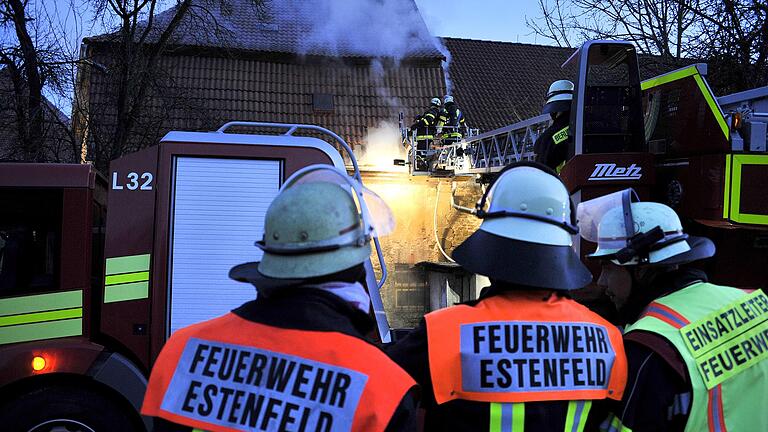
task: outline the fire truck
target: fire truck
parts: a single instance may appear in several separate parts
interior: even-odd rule
[[[358,180],[360,175],[354,155],[343,138],[319,126],[232,122],[213,132],[169,132],[158,145],[113,160],[106,178],[89,165],[0,163],[0,430],[74,432],[151,430],[150,420],[138,415],[151,366],[169,335],[181,327],[218,316],[255,297],[254,287],[227,279],[229,268],[245,261],[257,261],[261,254],[252,244],[262,236],[264,213],[285,179],[297,170],[312,164],[329,164],[345,170],[345,161],[337,147],[344,150]],[[389,342],[389,327],[377,290],[370,290],[381,342]],[[382,286],[387,273],[377,241],[381,279],[376,281],[370,261],[367,284]],[[234,128],[255,128],[264,134],[233,133]]]
[[[768,152],[766,148],[768,116],[768,86],[718,98],[706,82],[706,64],[694,64],[641,82],[635,46],[629,42],[598,40],[585,42],[562,66],[576,72],[569,131],[572,138],[567,162],[560,173],[576,204],[624,188],[634,188],[641,199],[662,202],[674,208],[684,221],[686,232],[711,238],[717,246],[717,255],[704,264],[712,282],[747,288],[768,288]],[[541,115],[501,128],[466,138],[463,142],[450,145],[436,145],[434,150],[420,150],[405,133],[412,175],[448,176],[457,181],[474,180],[487,185],[504,166],[514,161],[534,159],[533,143],[551,122],[549,115]],[[582,256],[593,251],[596,245],[576,238],[574,242]],[[418,158],[431,160],[428,170],[414,170]],[[473,210],[453,204],[457,210],[469,212]]]

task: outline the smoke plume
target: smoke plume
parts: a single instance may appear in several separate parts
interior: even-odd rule
[[[405,159],[405,150],[402,144],[399,128],[391,122],[383,121],[376,127],[369,128],[363,147],[363,150],[359,158],[361,169],[372,171],[404,172],[408,170],[406,167],[394,165],[394,159]]]
[[[298,20],[311,24],[309,31],[302,35],[299,50],[303,54],[320,53],[343,56],[383,57],[401,60],[407,56],[432,51],[436,48],[436,39],[430,35],[417,9],[413,0],[359,0],[355,1],[343,0],[288,0]]]

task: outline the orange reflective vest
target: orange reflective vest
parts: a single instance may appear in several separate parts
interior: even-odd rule
[[[211,431],[269,430],[336,431],[384,431],[404,395],[416,384],[408,375],[376,347],[352,336],[333,332],[308,331],[277,328],[249,321],[230,313],[219,318],[185,328],[175,333],[164,347],[154,366],[141,412],[145,415],[162,418],[175,423]]]
[[[543,301],[541,292],[526,292],[510,292],[483,299],[474,306],[460,305],[430,313],[426,317],[430,371],[436,400],[438,404],[457,399],[474,401],[503,403],[563,400],[621,399],[627,378],[627,363],[620,330],[575,301],[554,295]]]

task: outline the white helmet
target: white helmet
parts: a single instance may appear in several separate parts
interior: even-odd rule
[[[455,102],[454,101],[454,97],[450,95],[445,95],[443,99],[443,103],[446,104]]]
[[[596,252],[587,256],[593,258],[608,259],[618,265],[659,264],[681,264],[713,256],[715,251],[714,244],[708,239],[701,237],[690,237],[684,233],[681,222],[677,214],[668,206],[653,202],[631,202],[635,194],[631,188],[581,203],[578,208],[577,215],[582,237],[598,245]]]
[[[431,105],[438,106],[438,107],[441,106],[441,102],[440,98],[436,97],[431,99]]]
[[[591,274],[581,262],[572,247],[572,235],[578,232],[568,191],[556,173],[540,164],[529,162],[518,162],[505,168],[477,205],[477,216],[483,219],[480,228],[452,252],[456,261],[469,270],[489,277],[520,285],[561,290],[579,289],[591,282]],[[485,210],[487,200],[489,204]]]
[[[552,83],[550,86],[546,96],[546,101],[541,114],[545,114],[553,112],[563,112],[571,110],[571,103],[573,98],[574,86],[573,82],[566,80],[559,80]]]
[[[296,281],[335,273],[365,262],[371,255],[370,243],[373,237],[385,235],[394,230],[394,219],[389,208],[383,200],[344,172],[329,165],[313,165],[298,171],[287,180],[267,210],[265,218],[263,239],[255,243],[263,252],[262,262],[241,264],[230,271],[230,276],[238,280],[251,282],[259,288],[263,286],[275,286],[277,280]]]

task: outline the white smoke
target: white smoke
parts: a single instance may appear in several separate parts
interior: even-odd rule
[[[453,86],[452,81],[450,77],[450,66],[452,59],[451,53],[439,38],[434,38],[436,42],[436,46],[445,58],[441,63],[442,68],[444,73],[445,84],[446,88],[446,94],[450,96],[453,92]]]
[[[375,58],[371,61],[370,70],[370,77],[375,87],[376,93],[379,99],[383,100],[387,105],[391,115],[396,116],[403,106],[403,104],[398,97],[393,96],[390,88],[386,83],[385,79],[386,79],[387,68],[385,65],[383,60],[379,58]]]
[[[388,121],[383,121],[376,127],[369,128],[364,143],[362,152],[359,156],[360,165],[362,170],[396,172],[407,171],[407,167],[394,165],[394,159],[405,159],[405,150],[402,144],[400,132],[398,126]]]
[[[299,20],[311,24],[311,28],[306,34],[302,34],[299,50],[302,54],[320,53],[345,56],[356,55],[366,57],[386,57],[399,61],[410,55],[434,48],[436,43],[435,38],[430,35],[417,9],[413,0],[311,0],[283,0],[291,2],[291,7]]]

